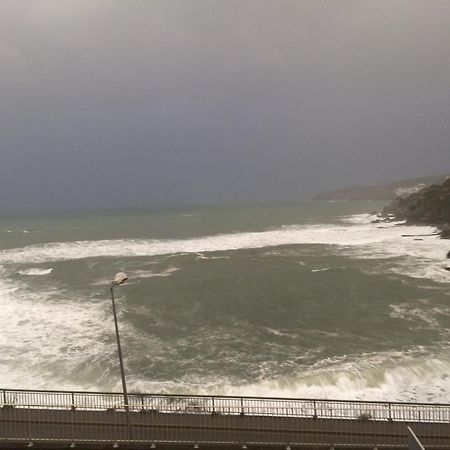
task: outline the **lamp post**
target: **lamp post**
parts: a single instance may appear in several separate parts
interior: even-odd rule
[[[126,413],[126,417],[128,432],[130,440],[132,439],[131,424],[130,425],[129,410],[128,393],[127,391],[125,374],[120,340],[116,309],[115,304],[114,291],[114,287],[125,284],[128,279],[128,277],[124,272],[120,272],[115,275],[110,288],[115,327],[116,338],[117,342],[118,352],[120,366],[122,386],[123,391],[124,405]]]

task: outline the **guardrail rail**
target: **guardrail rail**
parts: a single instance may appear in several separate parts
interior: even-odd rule
[[[73,446],[85,443],[110,443],[116,446],[120,443],[138,443],[153,446],[171,443],[195,445],[206,444],[298,446],[310,445],[388,447],[407,447],[407,424],[413,424],[415,431],[428,448],[450,448],[450,405],[440,404],[279,398],[238,397],[228,396],[147,394],[129,393],[129,406],[124,405],[123,394],[102,392],[37,391],[10,389],[0,389],[0,442],[26,442],[30,444],[41,442],[65,443]]]

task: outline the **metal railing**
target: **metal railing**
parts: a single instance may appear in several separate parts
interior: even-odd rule
[[[380,420],[410,422],[433,422],[450,423],[450,404],[440,404],[393,402],[338,400],[330,400],[232,396],[184,395],[129,393],[129,407],[131,411],[146,412],[197,414],[244,415],[253,416],[290,417],[334,419]],[[124,410],[123,395],[118,393],[97,392],[32,390],[0,389],[0,407],[5,407],[71,410]]]
[[[128,394],[129,409],[124,407],[123,394],[102,392],[37,391],[9,389],[0,389],[0,441],[71,443],[82,442],[175,443],[241,444],[290,445],[332,445],[407,446],[406,424],[415,424],[414,429],[429,448],[444,444],[450,447],[450,405],[438,404],[329,400],[192,395],[137,394],[133,393]]]

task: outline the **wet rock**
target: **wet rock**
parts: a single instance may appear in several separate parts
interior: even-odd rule
[[[404,220],[409,224],[416,224],[433,225],[439,228],[441,237],[445,239],[450,239],[450,178],[448,178],[441,184],[437,184],[426,187],[419,191],[405,197],[398,197],[383,209],[383,215],[388,218],[395,216],[396,220]]]

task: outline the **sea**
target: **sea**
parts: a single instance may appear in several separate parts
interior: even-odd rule
[[[61,390],[121,391],[121,385],[110,293],[111,280],[118,271],[128,274],[128,284],[115,289],[126,374],[130,392],[378,400],[447,403],[450,399],[450,273],[445,270],[450,241],[440,240],[433,227],[377,221],[383,202],[305,202],[292,205],[247,205],[153,211],[127,210],[0,216],[0,387]]]

